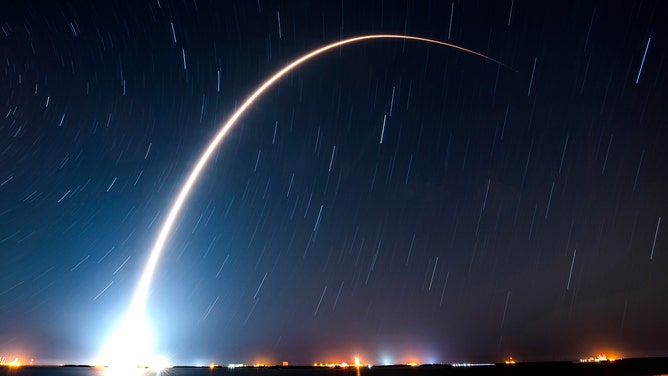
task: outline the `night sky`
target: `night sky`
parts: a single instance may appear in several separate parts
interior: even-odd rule
[[[306,51],[349,37],[382,32],[432,38],[466,47],[502,62],[504,66],[451,48],[413,41],[371,40],[338,48],[308,62],[282,79],[249,109],[219,148],[189,198],[163,253],[151,290],[148,312],[157,351],[179,364],[247,362],[310,364],[316,361],[351,361],[355,355],[370,363],[483,361],[575,359],[605,351],[628,357],[668,355],[668,30],[668,8],[663,1],[337,1],[266,1],[144,0],[140,1],[6,2],[0,7],[0,104],[0,356],[20,356],[40,362],[91,362],[126,310],[152,245],[170,205],[205,145],[246,97],[270,75]]]

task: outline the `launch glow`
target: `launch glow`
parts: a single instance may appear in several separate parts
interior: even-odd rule
[[[326,45],[301,56],[287,65],[261,84],[243,103],[237,110],[225,123],[208,145],[193,168],[174,201],[151,250],[148,260],[133,297],[126,317],[117,332],[112,335],[113,342],[108,345],[124,348],[124,344],[134,344],[134,353],[146,353],[147,349],[143,352],[136,348],[137,344],[150,344],[150,338],[138,338],[134,333],[145,336],[150,335],[147,329],[138,330],[137,325],[146,325],[144,318],[144,310],[151,282],[160,257],[177,217],[193,186],[212,155],[222,140],[254,101],[277,81],[292,70],[311,59],[323,53],[341,46],[369,40],[382,39],[394,39],[409,40],[434,44],[451,48],[474,55],[504,66],[504,64],[481,53],[452,44],[436,40],[413,36],[384,34],[376,34],[350,38]],[[106,351],[114,351],[118,349],[111,349]]]

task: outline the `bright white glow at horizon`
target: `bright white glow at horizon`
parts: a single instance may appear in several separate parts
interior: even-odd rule
[[[152,346],[150,329],[143,313],[131,310],[126,315],[121,322],[112,333],[103,351],[102,356],[94,361],[95,365],[128,368],[143,366],[147,366],[148,359],[150,359]]]
[[[201,172],[224,137],[253,102],[277,81],[290,71],[309,60],[325,52],[341,46],[358,42],[375,39],[393,39],[412,40],[445,46],[478,56],[500,65],[504,64],[483,54],[453,44],[431,39],[403,35],[379,34],[355,37],[332,43],[303,55],[287,65],[261,84],[259,88],[255,90],[226,122],[206,148],[202,154],[183,185],[166,218],[150,253],[147,263],[131,302],[128,315],[126,319],[112,336],[111,342],[104,348],[114,354],[120,349],[122,353],[127,353],[126,348],[135,348],[138,353],[148,355],[149,348],[141,349],[136,346],[150,345],[150,338],[140,339],[138,335],[151,335],[145,328],[139,329],[139,333],[130,333],[129,328],[145,324],[144,315],[144,310],[151,282],[161,254],[177,217],[184,203]],[[126,344],[122,341],[132,341]]]

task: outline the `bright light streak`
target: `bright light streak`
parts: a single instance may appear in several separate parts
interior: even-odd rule
[[[505,66],[503,63],[477,52],[453,44],[425,38],[400,35],[369,35],[347,39],[327,45],[304,55],[286,66],[263,83],[237,110],[228,120],[213,139],[200,157],[174,202],[153,246],[144,272],[141,278],[133,299],[132,305],[142,309],[160,255],[176,219],[189,193],[204,167],[223,138],[235,124],[238,119],[254,101],[277,81],[290,71],[314,57],[334,48],[344,45],[371,39],[406,39],[436,44],[452,48],[475,55]]]
[[[571,280],[573,268],[577,250],[575,249],[573,253],[572,261],[569,274],[567,286],[567,291],[570,287]]]
[[[474,55],[504,66],[501,62],[478,52],[449,43],[436,40],[412,36],[384,34],[378,34],[355,37],[339,41],[314,50],[298,58],[284,67],[260,85],[244,102],[225,123],[208,145],[202,154],[183,185],[167,216],[152,248],[145,268],[131,302],[126,322],[132,328],[135,320],[143,321],[143,314],[150,285],[160,256],[178,215],[193,186],[215,150],[225,136],[245,112],[255,101],[261,95],[276,82],[292,70],[311,59],[323,53],[341,46],[369,40],[382,39],[397,39],[419,41],[448,47]],[[126,328],[121,328],[119,332],[125,332],[126,340],[131,340],[133,343],[123,343],[119,342],[111,345],[123,349],[131,346],[140,353],[145,353],[147,349],[141,350],[136,346],[144,345],[149,339],[139,339],[138,335],[148,335],[147,330],[142,329],[139,334],[128,333]],[[184,63],[185,70],[185,51],[183,51]],[[119,338],[115,333],[114,338]]]
[[[639,79],[644,65],[644,63],[649,46],[651,42],[651,37],[649,37],[646,45],[646,49],[645,49],[641,63],[637,76],[636,81],[635,83],[638,84],[639,83]],[[61,122],[62,124],[62,119]]]

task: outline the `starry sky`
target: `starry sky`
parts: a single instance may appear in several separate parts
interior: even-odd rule
[[[25,356],[43,362],[88,362],[95,357],[128,306],[151,247],[173,199],[211,136],[259,84],[299,55],[331,42],[359,35],[387,33],[425,37],[460,45],[501,61],[503,65],[447,47],[413,41],[373,40],[340,47],[309,61],[281,79],[252,106],[218,148],[189,197],[164,250],[150,292],[147,312],[156,350],[179,364],[265,361],[310,364],[315,361],[360,359],[371,363],[432,362],[572,359],[605,351],[627,356],[668,356],[668,235],[667,5],[660,1],[331,1],[266,1],[143,0],[139,1],[5,2],[0,7],[0,64],[0,356]]]

